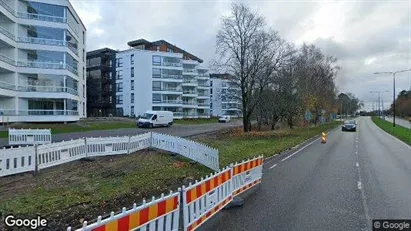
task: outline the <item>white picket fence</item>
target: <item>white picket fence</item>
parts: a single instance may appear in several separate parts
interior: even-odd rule
[[[9,129],[8,132],[9,145],[25,145],[44,144],[48,144],[52,142],[51,134],[51,130],[49,129]]]
[[[157,133],[148,132],[148,133],[133,136],[88,138],[65,141],[29,147],[22,147],[10,149],[4,149],[0,150],[0,176],[4,176],[31,171],[37,171],[46,168],[66,163],[83,158],[100,156],[128,154],[151,147],[173,152],[189,158],[214,170],[219,170],[219,165],[218,150],[199,143],[185,139]],[[25,163],[26,159],[32,161],[28,167]]]

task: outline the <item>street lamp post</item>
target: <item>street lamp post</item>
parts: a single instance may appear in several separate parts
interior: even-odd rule
[[[392,74],[393,76],[393,126],[394,128],[396,124],[395,123],[395,100],[396,96],[395,87],[395,78],[397,73],[399,73],[411,71],[411,69],[407,69],[409,70],[404,70],[392,72],[376,72],[373,74]]]

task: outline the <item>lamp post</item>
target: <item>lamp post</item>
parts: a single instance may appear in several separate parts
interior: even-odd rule
[[[399,73],[411,71],[411,69],[407,69],[409,70],[404,70],[392,72],[376,72],[373,74],[392,74],[393,76],[393,126],[394,128],[396,124],[395,123],[395,100],[396,96],[395,87],[395,77],[397,73]]]

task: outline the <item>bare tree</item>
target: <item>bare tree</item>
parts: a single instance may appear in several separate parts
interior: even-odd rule
[[[276,71],[281,63],[283,54],[282,48],[286,42],[279,37],[278,33],[272,30],[267,30],[265,26],[265,22],[263,17],[257,13],[252,11],[249,7],[243,4],[232,4],[231,15],[222,19],[222,24],[217,36],[217,47],[216,52],[218,56],[218,60],[216,64],[221,70],[230,73],[234,76],[234,82],[239,84],[241,91],[243,122],[243,126],[245,133],[251,130],[251,116],[256,106],[261,99],[265,90],[270,83],[270,79]]]

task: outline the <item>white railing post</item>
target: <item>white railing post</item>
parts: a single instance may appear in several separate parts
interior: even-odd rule
[[[35,173],[39,172],[39,166],[38,168],[39,163],[38,156],[38,144],[34,144],[34,151],[35,149],[34,153],[35,169]]]
[[[128,138],[127,151],[127,155],[131,154],[130,153],[130,149],[131,143],[130,145],[131,139],[131,135],[129,135]]]
[[[88,156],[88,150],[87,141],[87,137],[84,137],[85,149],[85,158],[89,157]]]

